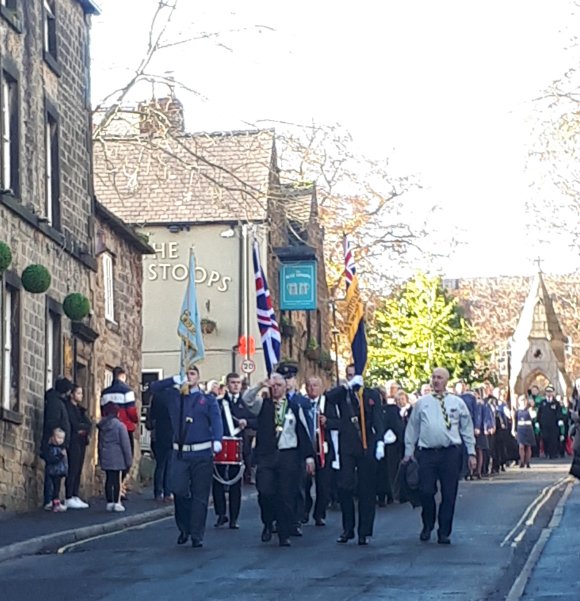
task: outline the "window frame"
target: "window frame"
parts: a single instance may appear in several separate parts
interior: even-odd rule
[[[113,255],[109,252],[103,252],[101,256],[103,278],[104,306],[104,312],[105,320],[110,323],[117,324],[115,305],[115,267]]]
[[[53,72],[60,78],[61,70],[58,58],[58,13],[56,5],[56,0],[43,0],[42,5],[42,40],[43,56],[44,60]]]
[[[12,29],[18,33],[22,33],[21,14],[21,6],[20,4],[21,0],[0,0],[0,16],[4,18],[8,22]]]
[[[0,418],[16,423],[22,423],[23,419],[20,410],[20,404],[22,397],[21,385],[22,361],[22,304],[21,285],[19,277],[11,272],[5,272],[2,278],[0,313],[1,319],[0,329],[2,360],[0,374]],[[10,372],[7,376],[7,364]],[[10,315],[6,312],[9,307]],[[16,329],[15,336],[12,329]],[[8,352],[8,359],[5,357]]]
[[[21,163],[20,156],[20,87],[19,74],[14,63],[8,57],[3,57],[1,66],[0,77],[0,189],[2,193],[10,193],[15,197],[20,197],[20,167]]]
[[[45,386],[47,390],[52,387],[56,379],[62,372],[63,349],[62,340],[62,320],[63,310],[61,304],[50,297],[46,297],[46,304],[45,342]],[[49,377],[49,372],[52,377]]]
[[[60,130],[59,115],[55,106],[45,97],[44,147],[45,153],[45,205],[44,207],[45,219],[49,226],[60,232],[61,226],[60,172]]]

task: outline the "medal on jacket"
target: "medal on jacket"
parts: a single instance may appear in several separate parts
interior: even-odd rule
[[[285,398],[277,407],[275,403],[275,426],[276,432],[278,436],[282,433],[283,428],[287,409],[287,401]]]

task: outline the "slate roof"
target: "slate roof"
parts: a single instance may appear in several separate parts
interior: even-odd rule
[[[268,199],[273,194],[270,189],[272,169],[276,169],[274,129],[190,134],[177,137],[111,136],[94,142],[94,156],[95,190],[98,200],[128,224],[136,224],[262,221],[266,219]]]

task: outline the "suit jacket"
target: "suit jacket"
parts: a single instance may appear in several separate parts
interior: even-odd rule
[[[359,454],[363,452],[362,439],[360,427],[361,422],[360,403],[358,398],[352,390],[341,385],[326,392],[326,403],[325,414],[327,418],[327,430],[337,430],[339,435],[339,454]],[[363,399],[367,444],[367,449],[374,455],[375,445],[378,440],[382,440],[385,430],[380,405],[381,401],[379,392],[375,389],[363,389]]]

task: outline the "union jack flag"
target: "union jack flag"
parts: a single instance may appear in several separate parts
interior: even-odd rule
[[[345,234],[344,239],[344,245],[345,267],[344,275],[346,284],[347,290],[351,284],[356,273],[356,269],[354,260],[354,256],[352,250],[348,237]]]
[[[253,255],[253,260],[256,288],[257,314],[258,325],[260,332],[268,376],[270,375],[275,367],[280,361],[281,337],[266,279],[260,261],[258,242],[254,242]]]

